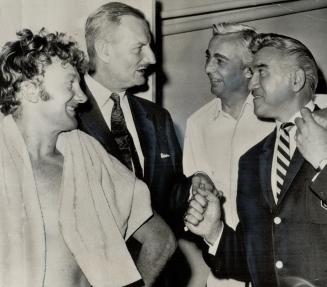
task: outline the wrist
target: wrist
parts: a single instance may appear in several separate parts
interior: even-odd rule
[[[211,245],[212,245],[216,242],[218,238],[221,233],[222,227],[223,229],[223,225],[222,221],[219,221],[217,226],[211,230],[211,232],[205,236],[204,235],[204,240],[210,244]]]

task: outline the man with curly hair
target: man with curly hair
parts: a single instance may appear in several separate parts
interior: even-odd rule
[[[85,61],[83,52],[78,49],[75,42],[61,34],[48,33],[43,29],[37,35],[26,29],[17,33],[18,40],[6,43],[0,54],[0,110],[6,115],[0,126],[0,286],[13,287],[54,287],[126,286],[140,281],[141,277],[124,243],[152,214],[149,193],[147,187],[116,159],[110,156],[95,139],[76,129],[75,109],[81,103],[85,102],[86,98],[79,85],[79,72],[83,71]]]

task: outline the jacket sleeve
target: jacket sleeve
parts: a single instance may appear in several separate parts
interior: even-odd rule
[[[249,282],[250,280],[250,275],[247,268],[246,259],[243,246],[242,232],[239,224],[235,232],[232,228],[231,228],[224,222],[224,228],[219,244],[218,249],[215,255],[208,254],[208,246],[203,251],[203,257],[205,261],[210,268],[213,274],[217,277],[226,279],[231,278],[242,281]]]
[[[172,119],[169,113],[166,113],[165,120],[166,140],[169,147],[171,157],[172,173],[172,186],[169,198],[167,220],[169,224],[177,236],[178,238],[184,234],[183,226],[184,228],[183,216],[188,206],[188,202],[189,194],[191,186],[191,177],[186,177],[183,172],[182,159],[182,152],[175,130]]]

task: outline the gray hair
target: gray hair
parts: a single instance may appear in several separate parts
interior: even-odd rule
[[[306,46],[298,40],[293,38],[282,35],[271,33],[263,33],[258,35],[252,42],[250,48],[254,54],[255,53],[265,47],[273,47],[277,49],[294,58],[297,66],[305,72],[307,82],[312,92],[314,93],[317,87],[318,83],[318,68],[315,60],[312,54]]]
[[[242,24],[221,22],[223,23],[214,24],[213,27],[213,36],[221,36],[228,35],[235,36],[239,41],[242,47],[244,47],[243,51],[243,64],[248,65],[252,62],[253,56],[253,55],[249,47],[253,39],[257,34],[254,28],[250,26]]]
[[[130,15],[135,17],[146,21],[143,13],[139,10],[135,8],[120,2],[110,2],[101,6],[96,10],[88,16],[85,26],[85,35],[87,50],[89,56],[90,64],[90,69],[94,68],[94,60],[96,55],[95,46],[95,41],[101,36],[106,35],[111,32],[110,28],[116,26],[120,25],[122,16]]]

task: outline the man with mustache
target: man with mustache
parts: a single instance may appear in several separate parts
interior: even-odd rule
[[[88,73],[82,80],[81,85],[89,100],[78,109],[78,116],[79,128],[99,140],[108,153],[116,157],[148,185],[154,210],[154,216],[134,234],[134,240],[128,242],[131,251],[138,267],[147,286],[152,285],[175,250],[176,245],[174,236],[170,228],[162,218],[168,221],[171,216],[169,205],[171,195],[174,191],[174,186],[180,179],[184,180],[182,169],[182,161],[181,150],[175,132],[170,114],[158,105],[147,100],[135,96],[128,90],[147,83],[146,70],[157,62],[151,47],[151,35],[149,27],[142,12],[128,5],[118,2],[111,2],[101,6],[88,17],[85,28],[85,35],[90,64]],[[190,182],[185,188],[189,190]],[[169,222],[174,223],[175,218]]]

